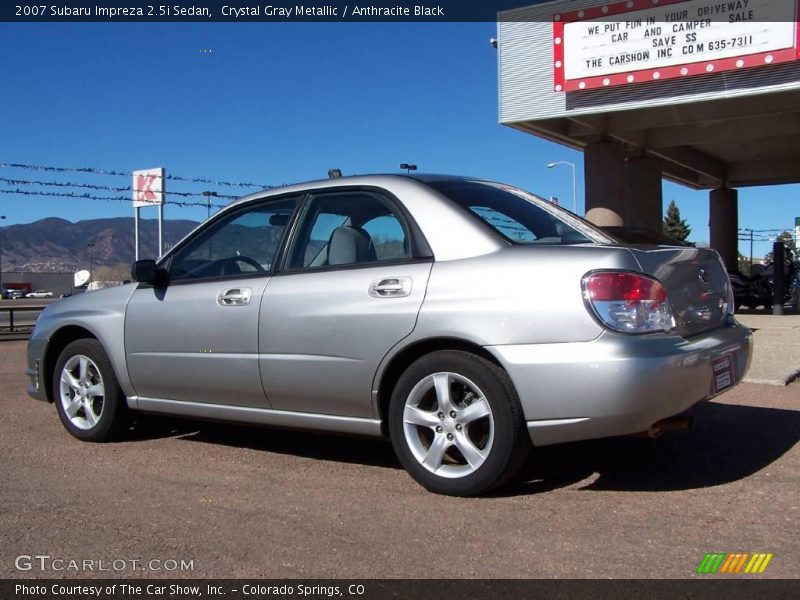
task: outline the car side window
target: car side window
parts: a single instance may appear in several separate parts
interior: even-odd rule
[[[221,218],[177,251],[170,261],[169,274],[172,281],[227,277],[231,278],[271,271],[284,233],[297,204],[298,198],[287,198],[244,208]]]
[[[341,266],[411,258],[409,233],[405,225],[392,206],[378,194],[359,191],[347,191],[317,195],[309,202],[290,250],[288,268],[293,269],[306,269],[333,266]]]
[[[516,241],[525,242],[531,242],[537,240],[536,234],[526,227],[511,217],[496,209],[491,207],[474,205],[469,207],[474,213],[499,231],[508,238]]]

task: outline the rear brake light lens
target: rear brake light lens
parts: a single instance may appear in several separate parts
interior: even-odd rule
[[[587,274],[582,280],[585,301],[603,324],[612,330],[625,333],[646,333],[660,331],[669,331],[676,325],[671,306],[665,290],[661,283],[654,278],[631,272],[612,271],[602,272]]]

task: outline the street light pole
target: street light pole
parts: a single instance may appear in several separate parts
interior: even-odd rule
[[[87,243],[87,248],[89,249],[90,267],[89,272],[90,276],[89,281],[89,286],[93,280],[93,252],[92,250],[95,245],[94,243]]]
[[[210,219],[211,205],[211,198],[212,196],[216,197],[218,194],[212,191],[203,191],[202,194],[206,199],[207,209],[207,220]]]
[[[559,165],[563,165],[570,166],[572,170],[573,190],[573,213],[577,214],[577,187],[576,168],[575,164],[570,162],[564,161],[560,161],[556,162],[553,162],[546,165],[549,170]]]

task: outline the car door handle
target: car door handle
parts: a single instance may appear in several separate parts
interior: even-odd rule
[[[412,279],[409,277],[393,277],[391,278],[385,278],[374,281],[370,284],[369,291],[369,296],[380,298],[389,298],[406,297],[411,293],[412,287]]]
[[[232,288],[230,289],[220,291],[217,297],[217,303],[221,306],[245,306],[249,304],[251,297],[251,288]]]

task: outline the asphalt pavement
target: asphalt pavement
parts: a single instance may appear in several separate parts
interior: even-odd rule
[[[761,578],[797,578],[800,561],[800,383],[784,387],[744,384],[695,410],[694,429],[667,433],[658,439],[620,438],[548,447],[535,452],[520,481],[487,498],[451,499],[426,492],[403,472],[387,443],[248,427],[149,418],[136,425],[127,441],[104,445],[81,443],[63,431],[53,406],[30,399],[25,395],[24,342],[0,343],[0,454],[0,577],[75,577],[75,572],[19,568],[18,556],[39,554],[69,560],[139,561],[134,571],[107,572],[85,571],[81,576],[168,577],[525,578],[692,578],[725,577],[694,573],[707,552],[763,552],[775,554]],[[187,571],[140,570],[151,561],[192,561]]]

